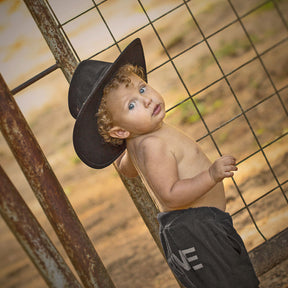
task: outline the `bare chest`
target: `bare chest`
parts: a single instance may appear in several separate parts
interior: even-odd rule
[[[177,162],[178,168],[179,178],[181,179],[193,177],[204,170],[209,168],[211,164],[210,160],[207,157],[203,152],[199,145],[192,139],[184,134],[184,135],[180,133],[176,138],[171,137],[170,141],[172,153],[174,154]]]

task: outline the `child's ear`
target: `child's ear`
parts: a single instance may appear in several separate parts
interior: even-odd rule
[[[129,137],[130,136],[130,132],[120,127],[116,126],[115,126],[109,130],[109,135],[114,138],[125,139]]]

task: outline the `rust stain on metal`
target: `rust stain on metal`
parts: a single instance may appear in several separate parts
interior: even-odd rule
[[[67,43],[63,35],[58,27],[56,22],[49,10],[44,0],[24,0],[25,3],[40,30],[55,58],[57,63],[62,70],[69,83],[73,73],[77,65],[77,61]]]
[[[115,287],[109,275],[86,233],[54,173],[46,159],[39,145],[9,90],[0,74],[0,127],[2,132],[30,185],[43,209],[64,247],[85,287],[98,288],[98,287],[113,288]]]
[[[280,263],[288,258],[288,227],[282,231],[265,242],[255,248],[249,252],[249,255],[256,273],[258,276],[262,275]]]
[[[82,287],[62,258],[28,207],[0,165],[0,213],[7,224],[42,276],[48,285],[48,286],[56,288],[61,287],[71,288],[70,287],[80,288]]]
[[[119,174],[133,201],[138,211],[151,234],[159,249],[163,255],[163,251],[159,235],[159,226],[157,220],[157,215],[159,212],[153,201],[146,188],[142,182],[139,176],[134,178],[127,178],[119,173]],[[117,170],[116,165],[115,168]]]

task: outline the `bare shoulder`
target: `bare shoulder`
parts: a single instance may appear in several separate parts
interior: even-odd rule
[[[140,142],[138,148],[139,146],[140,151],[142,151],[143,155],[148,156],[152,154],[152,155],[162,150],[163,151],[167,149],[168,147],[167,143],[160,137],[154,136],[150,136],[145,138]]]
[[[147,137],[140,142],[137,148],[137,153],[138,163],[145,169],[152,166],[156,168],[157,168],[157,166],[166,161],[164,160],[171,157],[175,158],[174,157],[172,151],[171,153],[171,148],[165,139],[154,135],[152,136]]]

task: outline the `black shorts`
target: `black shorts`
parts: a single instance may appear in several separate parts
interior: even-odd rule
[[[187,288],[255,288],[259,286],[259,282],[257,278],[244,244],[241,238],[233,227],[232,219],[230,215],[214,207],[201,207],[158,213],[158,219],[160,226],[160,237],[167,261],[171,269],[179,281]]]

